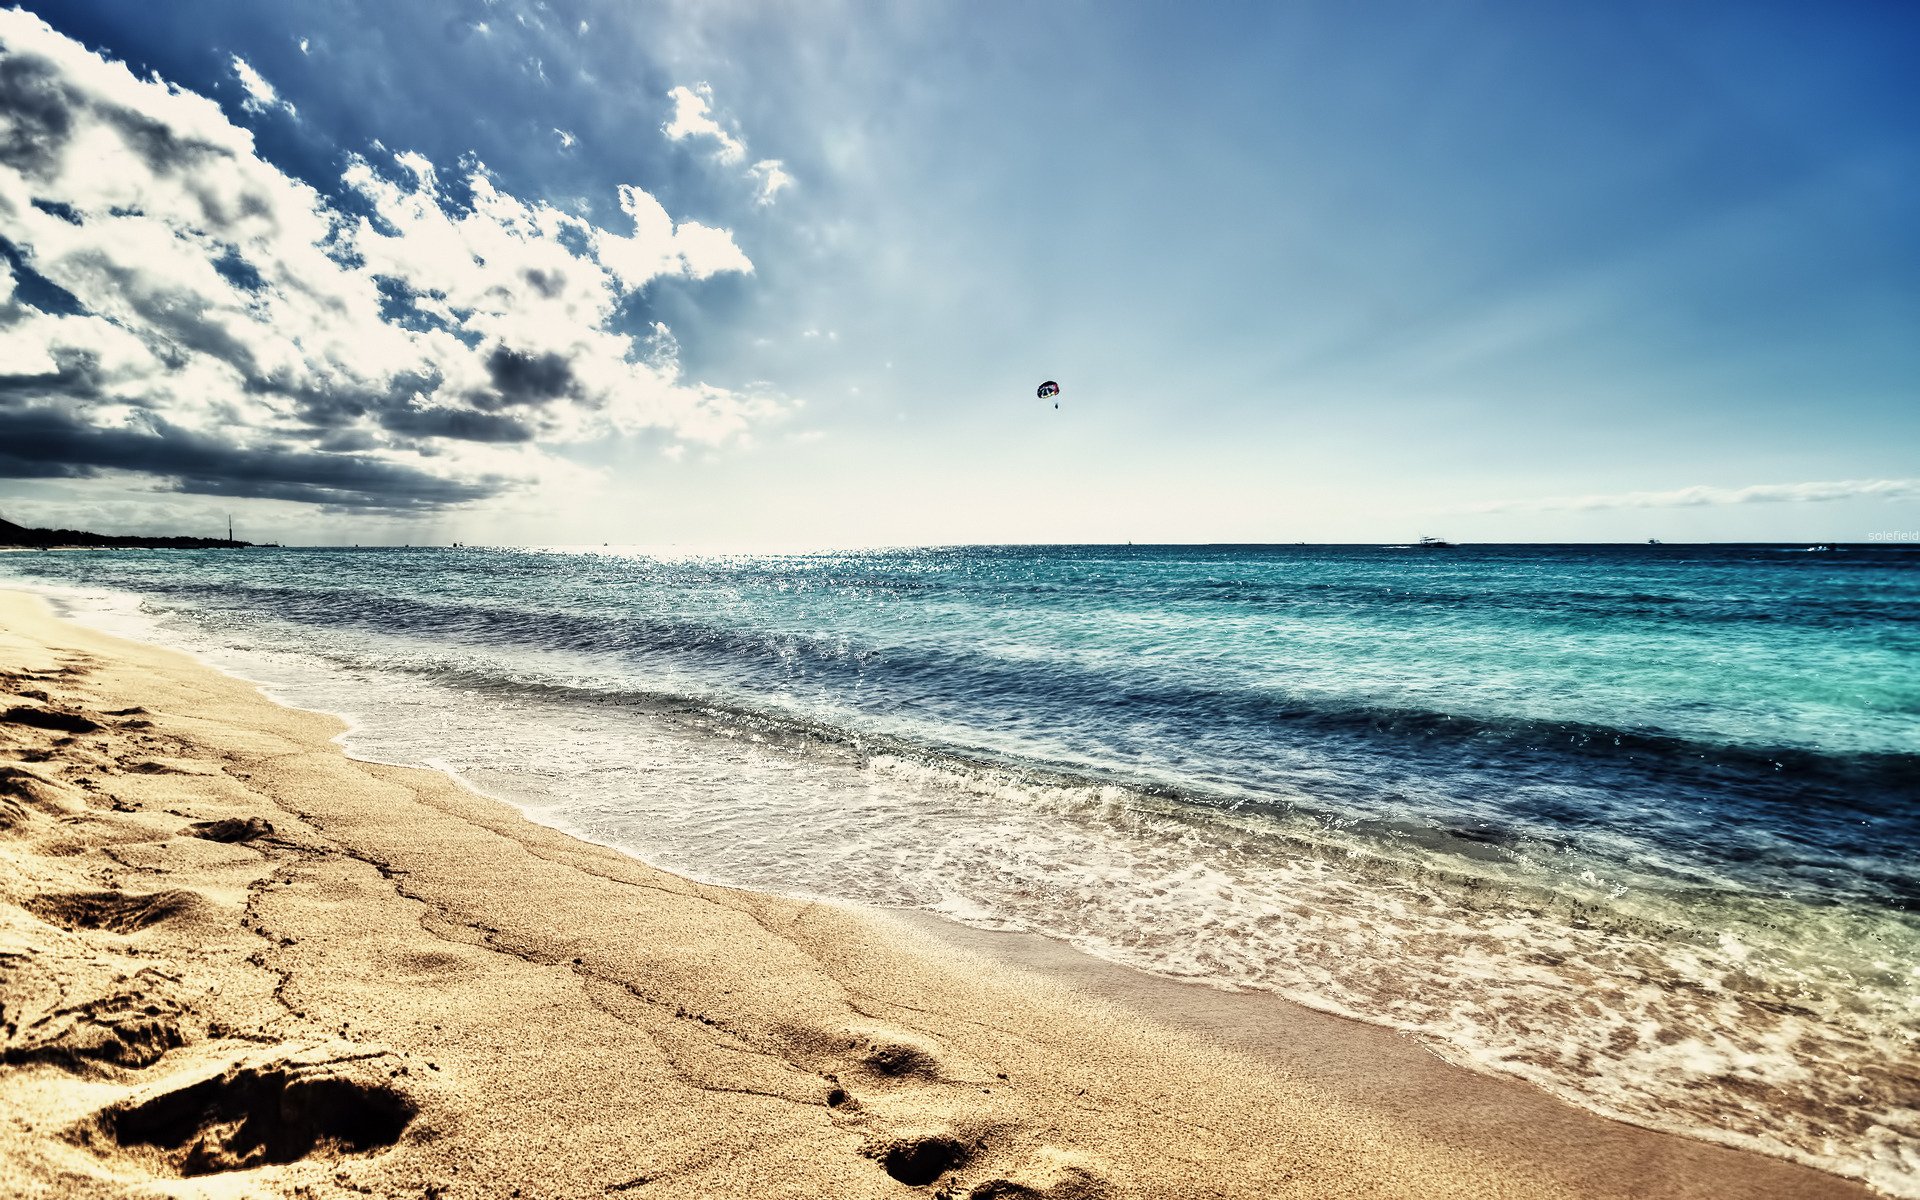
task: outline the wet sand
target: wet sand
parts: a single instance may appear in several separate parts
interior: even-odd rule
[[[1790,1163],[1605,1121],[1525,1087],[1445,1065],[1408,1040],[1262,996],[1232,995],[1127,972],[1045,943],[693,883],[541,827],[433,772],[355,762],[337,747],[338,719],[282,708],[192,659],[55,621],[38,598],[0,592],[0,1195],[15,1196],[755,1196],[1842,1197],[1870,1192]]]

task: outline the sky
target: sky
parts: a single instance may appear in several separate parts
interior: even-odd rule
[[[1920,76],[1920,10],[1908,4],[1144,3],[735,3],[730,0],[339,0],[293,3],[61,0],[0,9],[0,515],[22,523],[138,533],[218,533],[292,543],[628,544],[728,548],[1063,542],[1920,540]],[[1060,382],[1059,409],[1033,394],[1044,379]]]

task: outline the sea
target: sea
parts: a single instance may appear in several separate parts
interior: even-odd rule
[[[0,584],[47,593],[64,613],[111,631],[190,651],[292,705],[344,715],[353,755],[439,769],[549,825],[699,879],[1037,933],[1138,969],[1230,989],[1265,989],[1314,1008],[1398,1029],[1465,1067],[1520,1077],[1595,1112],[1807,1162],[1903,1197],[1920,1197],[1920,549],[1897,546],[1394,546],[969,546],[769,556],[615,547],[86,551],[0,555]]]

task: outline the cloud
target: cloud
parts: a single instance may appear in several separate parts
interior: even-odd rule
[[[252,66],[236,54],[231,59],[232,69],[248,98],[241,103],[244,110],[260,113],[273,109],[280,109],[292,116],[297,111],[292,104],[281,99],[276,91]],[[305,50],[303,41],[302,49],[304,54]]]
[[[402,462],[324,453],[267,441],[259,445],[236,444],[230,438],[175,427],[161,419],[115,428],[97,428],[72,415],[53,410],[0,410],[0,475],[33,478],[84,476],[106,470],[170,474],[184,483],[178,490],[207,494],[269,497],[348,508],[431,508],[478,499],[496,491],[504,479],[445,479]]]
[[[1474,507],[1472,511],[1489,512],[1561,510],[1586,511],[1630,508],[1665,508],[1764,503],[1800,503],[1872,498],[1894,500],[1920,497],[1920,479],[1880,479],[1755,485],[1742,488],[1730,488],[1701,485],[1660,492],[1637,492],[1564,498],[1496,502]]]
[[[719,162],[730,165],[742,162],[747,156],[747,143],[738,133],[724,125],[714,115],[712,89],[707,83],[699,83],[692,87],[676,86],[668,94],[674,103],[673,115],[660,129],[671,142],[706,137],[715,143],[714,157]],[[785,169],[782,159],[761,159],[747,167],[743,175],[754,183],[756,205],[770,206],[782,191],[794,185],[795,179]]]
[[[711,115],[712,91],[709,85],[700,83],[691,88],[676,85],[668,94],[674,103],[673,115],[661,128],[668,140],[678,141],[690,138],[711,138],[716,144],[715,156],[723,163],[736,163],[744,160],[746,149],[744,142],[725,128]]]
[[[418,153],[349,158],[337,203],[258,157],[252,137],[205,97],[130,73],[20,11],[0,11],[0,477],[67,477],[133,471],[180,492],[278,497],[337,507],[411,511],[467,502],[550,477],[561,466],[548,447],[638,430],[708,444],[742,436],[783,407],[765,392],[738,393],[683,380],[670,337],[621,327],[623,301],[658,280],[754,270],[728,231],[673,219],[653,196],[628,185],[617,192],[631,230],[612,229],[504,191],[481,163],[466,161],[447,173]],[[251,104],[285,103],[239,58],[233,61]]]
[[[749,175],[758,181],[756,203],[763,206],[772,204],[781,191],[793,185],[794,178],[785,171],[781,160],[767,159],[752,164],[748,171]]]

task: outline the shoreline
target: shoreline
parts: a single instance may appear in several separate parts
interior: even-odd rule
[[[1480,1147],[1495,1142],[1518,1162],[1556,1157],[1597,1194],[1590,1177],[1620,1168],[1612,1130],[1650,1139],[1633,1150],[1667,1170],[1715,1172],[1721,1154],[1791,1166],[1839,1186],[1848,1195],[1881,1196],[1865,1184],[1736,1143],[1674,1129],[1658,1129],[1591,1110],[1520,1077],[1479,1071],[1447,1060],[1412,1036],[1387,1026],[1313,1008],[1268,991],[1219,989],[1204,982],[1157,975],[1103,959],[1040,935],[966,926],[934,913],[909,912],[896,916],[931,937],[1001,965],[1032,971],[1110,1005],[1272,1064],[1294,1079],[1360,1109],[1384,1114],[1443,1144]],[[1668,1190],[1660,1180],[1638,1178],[1633,1196],[1767,1196],[1772,1182],[1719,1177],[1710,1191]],[[1795,1195],[1829,1195],[1817,1185]]]
[[[80,715],[66,730],[15,718],[5,724],[0,941],[10,1089],[0,1101],[4,1191],[18,1195],[199,1194],[243,1179],[253,1194],[584,1194],[751,1195],[1870,1196],[1863,1186],[1783,1160],[1597,1117],[1526,1084],[1449,1065],[1392,1031],[1318,1013],[1269,994],[1231,993],[1142,974],[1027,935],[996,935],[920,914],[884,914],[694,883],[545,827],[435,771],[354,760],[337,744],[338,718],[277,706],[249,684],[176,652],[125,641],[53,617],[39,597],[0,591],[0,668],[6,708]],[[299,1094],[305,1126],[249,1135],[244,1112]],[[192,830],[224,821],[231,840]]]

